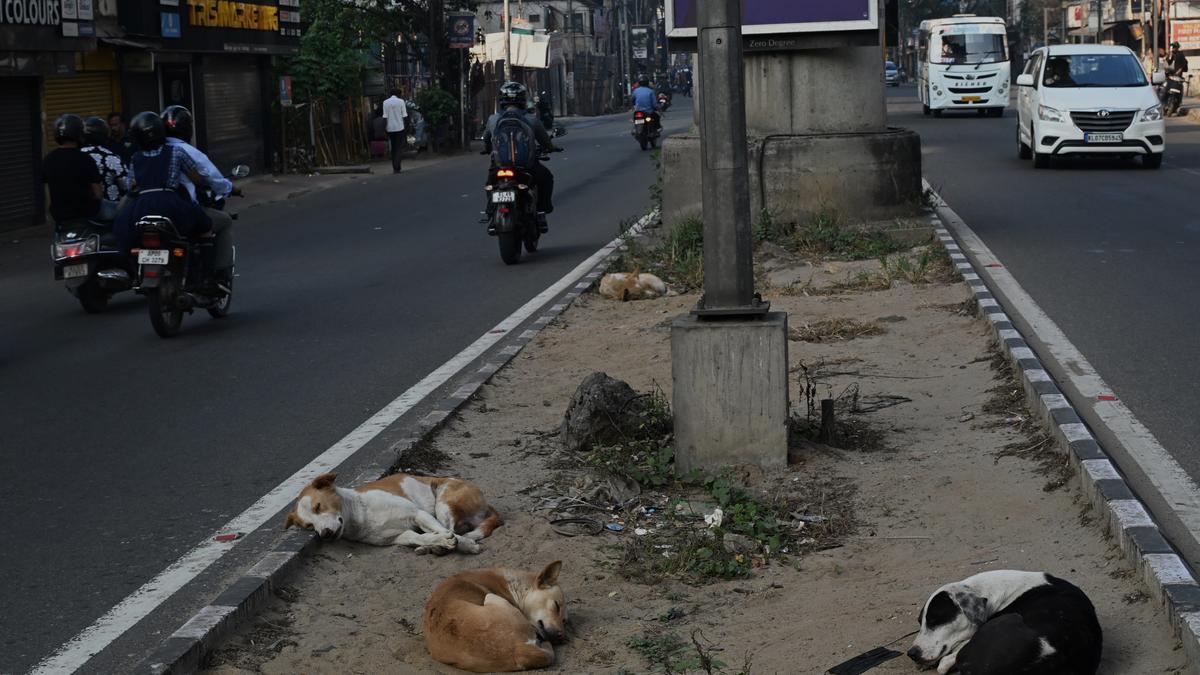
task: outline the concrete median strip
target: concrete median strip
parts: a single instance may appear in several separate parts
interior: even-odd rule
[[[1200,585],[1143,500],[1150,495],[1138,495],[1109,453],[1109,443],[1102,446],[1093,433],[1092,420],[1085,421],[1049,371],[1061,370],[1063,363],[1043,362],[1018,325],[1037,334],[1036,340],[1045,344],[1050,333],[1051,360],[1069,351],[1071,369],[1102,413],[1094,419],[1117,421],[1118,430],[1105,430],[1111,442],[1121,446],[1122,453],[1148,474],[1147,479],[1168,507],[1189,534],[1197,532],[1193,526],[1198,493],[1194,484],[1145,429],[1111,396],[1097,396],[1095,392],[1112,392],[1028,296],[964,222],[938,197],[936,210],[942,224],[935,230],[940,241],[958,264],[981,310],[988,318],[999,345],[1020,375],[1028,403],[1076,470],[1082,493],[1099,516],[1103,528],[1119,545],[1126,559],[1137,571],[1153,599],[1163,607],[1188,656],[1193,673],[1200,670]],[[1139,448],[1122,442],[1121,429],[1139,428]],[[1004,302],[997,300],[992,289],[1005,293]],[[1070,383],[1079,397],[1080,382]]]
[[[410,409],[481,358],[486,361],[416,424],[419,435],[402,439],[390,447],[386,457],[378,458],[347,484],[375,478],[385,472],[393,459],[437,429],[532,339],[566,309],[605,271],[613,256],[622,249],[623,236],[613,240],[430,376],[440,375],[434,386],[423,386],[425,380],[398,398]],[[287,536],[280,546],[265,556],[166,639],[132,673],[188,673],[202,668],[205,654],[262,605],[280,579],[286,576],[318,539],[300,530]],[[156,588],[156,603],[104,617],[41,664],[34,672],[70,672],[84,665],[86,661],[217,559],[207,559],[191,566],[192,576],[174,579],[165,589],[159,577],[146,584]],[[337,462],[321,461],[325,453],[270,493],[284,495],[283,505],[289,504],[296,493],[316,472],[333,469],[352,454],[340,455]],[[271,508],[251,507],[261,517],[255,527],[271,527],[270,520],[280,509],[280,499],[272,499]],[[628,233],[636,234],[659,217],[655,211],[638,220]],[[394,414],[386,423],[373,424],[372,438],[400,417]],[[368,438],[362,438],[354,452],[364,446]],[[528,328],[519,334],[515,330],[528,322]],[[140,589],[122,604],[139,597]],[[489,355],[482,353],[501,344]]]

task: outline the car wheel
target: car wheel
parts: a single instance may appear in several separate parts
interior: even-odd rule
[[[931,113],[931,108],[927,105],[923,105],[923,114],[928,117]]]
[[[936,110],[932,110],[932,113],[935,118],[941,118],[943,114],[943,110],[939,109],[934,109]]]
[[[1148,169],[1157,169],[1161,168],[1163,160],[1163,153],[1152,153],[1143,155],[1141,160],[1143,168]]]
[[[1032,152],[1031,147],[1023,142],[1020,135],[1021,126],[1018,119],[1018,123],[1016,127],[1017,142],[1018,148],[1018,158],[1022,160],[1029,160],[1032,156]]]

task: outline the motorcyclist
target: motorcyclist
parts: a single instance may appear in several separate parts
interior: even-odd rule
[[[656,128],[661,128],[661,124],[658,112],[658,102],[654,90],[650,87],[650,83],[648,77],[642,77],[638,83],[638,87],[633,91],[634,108],[635,112],[641,112],[649,116]]]
[[[84,145],[81,149],[84,154],[90,156],[95,163],[102,179],[103,191],[101,207],[97,215],[100,220],[110,221],[115,217],[119,204],[129,191],[132,180],[127,166],[121,156],[110,147],[110,128],[103,118],[93,116],[84,121]]]
[[[1167,74],[1170,76],[1183,79],[1188,71],[1188,61],[1181,51],[1181,46],[1179,42],[1172,42],[1170,45],[1170,51],[1167,61]]]
[[[241,194],[239,189],[223,176],[220,171],[203,152],[190,144],[194,127],[193,117],[188,108],[172,104],[161,113],[167,144],[179,148],[192,159],[202,180],[201,189],[185,175],[180,180],[192,200],[202,206],[212,222],[212,232],[216,235],[214,269],[219,273],[225,273],[234,265],[233,221],[231,215],[222,210],[213,207],[217,202],[233,194]]]
[[[101,175],[92,159],[80,150],[84,140],[84,122],[78,115],[64,114],[55,121],[55,139],[59,147],[47,154],[42,164],[42,178],[49,188],[50,200],[50,212],[58,229],[73,221],[83,220],[95,216],[99,208],[103,192]]]
[[[547,152],[561,151],[553,142],[536,114],[531,114],[527,108],[528,94],[526,87],[517,82],[507,82],[500,87],[498,99],[499,110],[489,118],[483,138],[485,149],[482,154],[492,154],[493,167],[498,161],[492,146],[492,138],[501,119],[507,117],[519,116],[529,127],[534,140]],[[552,200],[554,180],[553,175],[541,162],[536,160],[536,154],[532,160],[532,166],[527,166],[533,175],[537,186],[538,198],[537,210],[542,214],[550,214],[554,209]],[[493,207],[489,201],[482,223],[490,219],[488,215]],[[538,222],[545,231],[545,221],[543,217]]]
[[[146,111],[135,116],[130,124],[130,136],[138,148],[131,160],[137,191],[135,199],[119,211],[114,227],[120,245],[128,249],[135,244],[138,233],[136,223],[142,217],[151,215],[169,218],[181,235],[192,237],[208,233],[212,227],[212,222],[205,210],[189,198],[182,181],[186,176],[193,184],[203,182],[196,164],[186,152],[177,146],[166,144],[166,133],[161,117],[157,113]]]
[[[552,102],[548,91],[543,91],[538,94],[535,100],[539,118],[544,128],[550,133],[554,128],[554,116],[552,108]]]

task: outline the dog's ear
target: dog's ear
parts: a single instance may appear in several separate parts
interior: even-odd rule
[[[327,473],[319,475],[312,480],[311,487],[319,490],[332,486],[337,477],[337,473]]]
[[[960,608],[948,592],[939,590],[930,600],[924,615],[924,626],[930,630],[952,622],[961,612]]]
[[[297,527],[301,527],[302,525],[296,515],[295,511],[289,511],[283,527],[284,530],[288,529],[293,526]]]
[[[987,602],[984,598],[972,593],[961,592],[963,593],[955,593],[953,598],[966,618],[976,625],[981,625],[988,621],[989,615]]]
[[[543,570],[539,573],[535,581],[536,588],[549,588],[557,585],[558,576],[562,565],[562,561],[555,561],[550,564]]]

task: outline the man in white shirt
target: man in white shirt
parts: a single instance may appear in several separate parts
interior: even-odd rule
[[[400,96],[399,90],[394,90],[391,96],[383,102],[383,116],[386,121],[386,129],[390,143],[393,172],[397,174],[401,172],[401,155],[403,148],[405,136],[405,119],[407,115],[407,110],[405,102]]]

